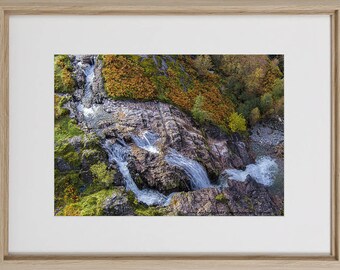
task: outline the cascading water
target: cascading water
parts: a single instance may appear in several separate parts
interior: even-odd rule
[[[90,64],[88,64],[82,69],[84,73],[86,80],[85,84],[84,93],[82,100],[82,103],[86,106],[84,107],[88,107],[91,105],[92,95],[93,97],[92,87],[94,76],[95,65],[96,59],[94,56],[91,60]]]
[[[103,145],[109,156],[109,162],[115,162],[118,166],[119,171],[122,173],[125,183],[126,189],[132,191],[136,196],[139,201],[149,205],[160,205],[165,206],[169,204],[173,194],[166,196],[156,191],[147,189],[140,190],[135,183],[130,173],[127,160],[129,155],[130,147],[122,140],[118,140],[118,143],[113,144],[107,139]],[[94,76],[96,58],[91,58],[91,64],[85,64],[79,61],[77,64],[82,70],[86,77],[85,90],[81,102],[77,105],[77,109],[83,116],[88,127],[95,129],[97,133],[101,133],[98,129],[98,125],[102,119],[109,120],[107,119],[112,119],[112,115],[104,111],[102,104],[93,104],[93,94],[92,87]],[[154,153],[159,152],[153,144],[158,140],[158,136],[149,132],[145,132],[141,138],[135,136],[136,143],[142,148]]]
[[[173,194],[170,194],[168,197],[156,191],[147,189],[140,190],[137,186],[133,180],[127,165],[128,165],[127,159],[130,151],[129,146],[122,141],[118,143],[113,144],[106,140],[104,147],[107,151],[109,156],[109,162],[115,162],[118,166],[119,171],[121,172],[125,181],[126,189],[132,191],[136,196],[139,201],[144,203],[148,205],[161,205],[165,206],[169,204]]]
[[[134,135],[132,134],[131,136],[134,142],[138,147],[148,151],[152,153],[157,154],[159,153],[159,151],[155,145],[155,144],[159,138],[159,136],[151,132],[147,131],[146,131],[140,136]]]
[[[247,165],[245,170],[229,169],[226,170],[227,173],[229,177],[229,179],[239,181],[245,181],[247,176],[249,175],[257,181],[257,182],[267,186],[269,186],[273,184],[274,178],[278,171],[278,166],[274,159],[271,158],[267,156],[265,156],[256,160],[256,163],[254,164]]]
[[[196,190],[204,188],[211,187],[210,181],[208,177],[205,169],[199,163],[180,154],[180,153],[173,149],[172,148],[166,156],[165,159],[168,163],[169,164],[177,167],[183,170],[189,178],[192,189]]]

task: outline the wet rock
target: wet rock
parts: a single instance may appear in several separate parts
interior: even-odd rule
[[[103,104],[96,104],[94,117],[88,123],[89,127],[94,129],[102,138],[111,140],[120,139],[124,140],[133,150],[132,157],[129,161],[131,168],[140,175],[147,187],[156,189],[167,194],[173,191],[186,190],[189,180],[182,172],[173,166],[170,166],[163,160],[167,153],[172,149],[179,151],[183,156],[195,160],[205,167],[211,181],[216,182],[220,172],[227,168],[234,167],[241,168],[252,161],[247,154],[247,149],[240,139],[229,138],[216,130],[209,131],[212,135],[211,137],[200,130],[190,117],[172,105],[154,101],[150,102],[126,101],[114,101],[105,99]],[[139,148],[140,151],[136,150],[136,146],[132,139],[132,135],[137,135],[142,134],[145,132],[151,132],[157,135],[159,139],[156,146],[159,152],[155,154]]]
[[[186,176],[183,172],[174,167],[172,167],[166,163],[164,159],[163,154],[157,154],[151,153],[143,149],[134,146],[132,149],[132,158],[130,161],[130,168],[134,179],[139,188],[148,188],[155,189],[167,195],[173,192],[182,191],[186,191],[190,190],[190,185]]]
[[[97,103],[101,103],[106,96],[106,93],[104,89],[104,83],[103,78],[101,72],[103,64],[101,60],[98,60],[96,63],[94,71],[94,77],[92,85],[93,99],[94,102]]]
[[[167,207],[176,215],[232,215],[227,204],[222,201],[217,200],[216,198],[221,192],[216,188],[207,188],[199,190],[195,191],[191,191],[186,193],[183,192],[175,194],[172,198],[169,206]]]
[[[248,175],[247,181],[243,182],[228,180],[228,187],[221,190],[217,188],[208,188],[195,191],[191,191],[186,193],[182,192],[174,195],[169,206],[168,205],[169,210],[177,215],[236,215],[240,216],[249,215],[282,215],[283,211],[283,203],[279,197],[273,197],[264,185],[258,183]]]
[[[229,187],[223,190],[223,193],[228,201],[228,204],[232,213],[235,215],[280,215],[282,210],[280,206],[273,200],[273,196],[271,195],[269,190],[263,185],[257,182],[252,178],[248,175],[244,182],[229,180],[228,183]]]
[[[104,215],[109,216],[129,216],[134,215],[134,209],[129,202],[127,195],[123,190],[125,189],[121,188],[114,191],[113,195],[105,200],[103,204],[103,211]]]

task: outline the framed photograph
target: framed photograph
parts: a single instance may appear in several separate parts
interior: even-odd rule
[[[1,269],[179,269],[277,269],[283,266],[288,269],[339,269],[339,17],[340,1],[301,0],[299,4],[288,1],[181,1],[96,1],[13,1],[0,1],[1,71],[1,96],[0,263]]]

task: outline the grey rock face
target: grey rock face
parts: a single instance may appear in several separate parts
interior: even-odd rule
[[[246,215],[282,215],[281,209],[283,208],[282,202],[277,199],[272,197],[264,185],[258,183],[249,176],[245,182],[229,180],[229,186],[220,190],[216,188],[210,188],[187,192],[178,193],[174,195],[169,206],[168,205],[169,210],[177,215],[237,215],[241,216]]]

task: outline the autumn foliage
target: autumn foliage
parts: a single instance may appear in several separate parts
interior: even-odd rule
[[[105,84],[105,89],[110,97],[117,99],[158,100],[171,103],[192,114],[199,123],[209,121],[217,125],[232,131],[245,131],[247,124],[252,125],[264,117],[269,117],[275,113],[283,113],[283,75],[279,67],[279,57],[270,58],[266,55],[216,55],[212,56],[206,55],[195,56],[187,55],[171,56],[161,55],[102,55],[104,66],[102,71]],[[232,120],[228,119],[233,115]]]
[[[55,92],[60,93],[73,93],[75,85],[75,81],[73,77],[72,78],[72,73],[73,69],[69,58],[67,55],[56,55],[54,59],[54,86]]]
[[[150,99],[155,98],[156,94],[156,89],[154,85],[149,78],[144,75],[144,72],[142,67],[125,57],[126,56],[106,55],[103,57],[104,63],[104,67],[102,71],[105,81],[105,88],[110,97],[117,98],[144,99]]]

